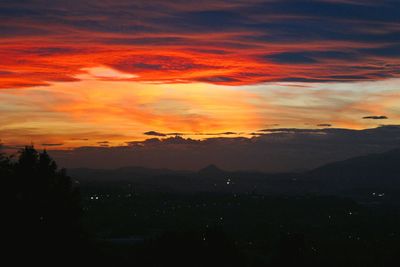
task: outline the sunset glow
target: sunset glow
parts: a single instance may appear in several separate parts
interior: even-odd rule
[[[2,142],[11,145],[21,145],[32,142],[40,146],[51,146],[64,149],[85,146],[120,146],[132,141],[179,135],[196,139],[212,137],[254,136],[257,131],[267,128],[322,128],[327,127],[361,129],[400,122],[400,60],[398,56],[400,22],[389,4],[380,6],[369,1],[363,6],[344,1],[334,4],[329,1],[319,1],[317,13],[298,4],[289,6],[271,0],[266,6],[259,1],[192,1],[182,5],[165,1],[153,1],[151,5],[145,1],[118,1],[114,3],[103,0],[84,5],[74,0],[67,6],[57,1],[1,2],[0,72],[0,135]],[[366,7],[381,9],[383,15],[369,17],[364,12]],[[340,17],[324,16],[324,7],[336,10]],[[362,118],[369,116],[386,116],[385,122]]]

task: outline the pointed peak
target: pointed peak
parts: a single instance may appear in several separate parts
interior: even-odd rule
[[[203,174],[207,174],[205,175],[212,174],[219,174],[225,172],[219,168],[215,165],[213,164],[211,164],[199,170],[198,173]]]

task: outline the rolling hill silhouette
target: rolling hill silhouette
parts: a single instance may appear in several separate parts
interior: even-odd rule
[[[165,169],[150,169],[139,167],[129,167],[111,170],[87,169],[71,169],[70,173],[83,184],[97,182],[116,183],[130,183],[141,190],[148,191],[208,192],[223,192],[269,194],[302,194],[306,193],[329,194],[340,194],[344,192],[363,191],[391,191],[400,189],[400,149],[395,149],[383,153],[366,155],[324,165],[313,170],[299,173],[290,173],[272,174],[248,171],[226,171],[219,168],[215,165],[209,165],[197,172],[185,171],[177,171]]]
[[[395,149],[386,152],[366,155],[328,164],[325,165],[308,172],[304,175],[309,179],[318,181],[322,188],[333,190],[361,188],[368,189],[385,190],[392,190],[400,187],[400,149]]]

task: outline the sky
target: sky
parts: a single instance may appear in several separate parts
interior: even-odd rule
[[[68,0],[0,0],[0,140],[7,147],[18,147],[32,143],[37,147],[58,151],[78,151],[85,148],[130,148],[133,143],[157,139],[163,141],[177,136],[185,140],[261,140],[268,129],[317,129],[365,130],[400,124],[400,4],[398,0],[366,1],[348,0],[283,1],[273,0],[187,0],[183,1],[139,0]]]

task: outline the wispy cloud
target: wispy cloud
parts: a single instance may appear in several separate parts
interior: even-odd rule
[[[131,141],[140,141],[150,136],[166,138],[173,136],[203,139],[215,136],[247,137],[263,128],[299,128],[312,125],[319,128],[332,126],[355,129],[375,127],[380,116],[364,116],[370,114],[386,114],[388,124],[397,124],[400,119],[399,99],[400,57],[399,5],[394,1],[317,0],[311,1],[237,0],[136,1],[124,0],[52,1],[37,0],[33,1],[0,1],[0,106],[0,137],[8,143],[18,145],[33,142],[37,144],[63,144],[63,148],[106,145],[113,147]]]
[[[89,0],[84,3],[74,0],[67,3],[60,1],[3,1],[0,5],[1,41],[0,45],[1,67],[0,78],[1,88],[13,88],[46,85],[52,82],[74,82],[88,69],[106,66],[125,74],[118,78],[148,82],[179,83],[206,82],[216,84],[234,85],[253,84],[272,81],[299,81],[320,82],[374,80],[399,77],[399,59],[400,35],[399,6],[393,1],[372,2],[368,1],[259,1],[188,1],[182,2],[156,1],[127,1]],[[116,78],[105,75],[102,79]]]
[[[388,119],[388,117],[386,116],[382,116],[382,115],[380,116],[364,116],[363,119],[370,119],[377,120]]]
[[[154,131],[149,131],[144,133],[145,135],[154,136],[159,136],[163,137],[167,136],[166,134]]]
[[[59,147],[63,145],[62,143],[46,143],[44,144],[40,144],[44,147]]]

